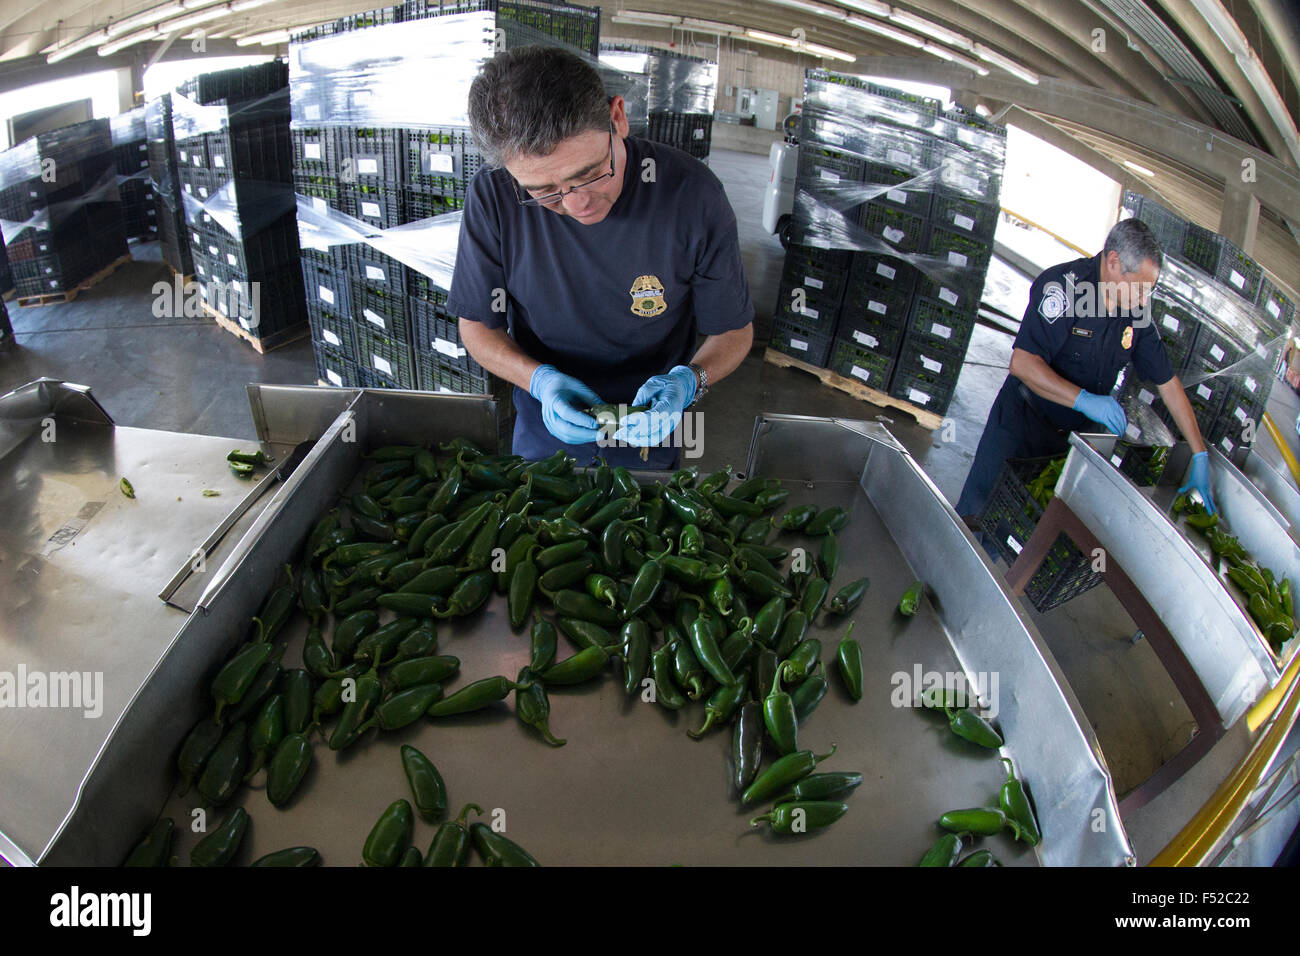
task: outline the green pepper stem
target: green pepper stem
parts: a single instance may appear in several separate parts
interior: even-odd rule
[[[820,756],[814,754],[814,762],[818,764],[836,753],[837,746],[836,744],[832,744],[829,752]]]
[[[711,727],[715,720],[716,712],[709,709],[706,713],[705,721],[698,731],[687,730],[687,734],[694,739],[699,739],[703,737],[707,730]]]
[[[758,826],[760,822],[764,821],[769,822],[774,818],[774,811],[769,811],[769,812],[750,819],[750,825],[754,827]]]
[[[1007,770],[1007,782],[1015,781],[1016,777],[1014,770],[1014,765],[1011,759],[1007,757],[1001,757],[1000,760]]]

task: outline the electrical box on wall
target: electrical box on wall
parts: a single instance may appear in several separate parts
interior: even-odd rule
[[[736,112],[746,118],[754,116],[756,107],[757,94],[755,90],[747,88],[740,88],[737,92]]]

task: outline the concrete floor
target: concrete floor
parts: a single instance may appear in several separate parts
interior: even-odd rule
[[[171,282],[155,243],[131,246],[135,260],[72,303],[10,311],[18,348],[0,357],[0,393],[44,375],[88,385],[121,426],[248,438],[253,432],[244,383],[311,384],[317,376],[306,338],[263,356],[205,319],[155,315],[154,284]],[[954,426],[933,433],[918,426],[909,416],[860,402],[799,371],[766,365],[760,348],[701,404],[707,426],[701,465],[706,470],[728,463],[743,466],[750,444],[754,415],[761,411],[861,419],[883,419],[951,502],[958,497],[995,394],[1006,374],[1012,336],[978,325],[949,415]],[[1106,588],[1101,586],[1045,616],[1030,612],[1093,724],[1120,795],[1143,780],[1184,743],[1191,731],[1190,717],[1146,642],[1131,642],[1135,627]],[[762,195],[768,181],[766,157],[718,150],[709,165],[724,183],[738,218],[742,253],[760,328],[769,327],[784,256],[778,240],[761,229]],[[1159,814],[1145,813],[1125,822],[1142,861],[1151,857],[1198,807],[1200,799],[1161,806]],[[1292,423],[1300,403],[1288,387],[1276,386],[1271,411],[1295,446]]]

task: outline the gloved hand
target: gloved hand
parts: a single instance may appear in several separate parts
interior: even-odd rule
[[[1217,510],[1212,497],[1208,451],[1202,451],[1193,456],[1187,484],[1177,490],[1179,495],[1193,489],[1199,494],[1208,513],[1215,514]]]
[[[1074,404],[1073,408],[1116,435],[1121,437],[1125,434],[1127,426],[1126,414],[1118,401],[1111,396],[1094,394],[1082,389]]]
[[[552,365],[540,365],[530,378],[529,393],[541,403],[543,421],[547,429],[554,437],[567,444],[584,444],[597,441],[599,433],[595,419],[579,410],[603,403],[601,398],[588,386],[576,379],[561,372]]]
[[[635,413],[624,418],[614,438],[628,444],[640,447],[657,446],[679,426],[684,410],[694,398],[698,385],[696,373],[686,365],[678,365],[665,374],[651,377],[637,392],[632,405],[651,405],[646,412]]]

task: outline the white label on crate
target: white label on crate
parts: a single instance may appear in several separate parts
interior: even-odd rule
[[[309,120],[318,120],[320,117],[320,109],[319,105],[311,104],[307,104],[304,109],[305,118]]]
[[[341,346],[341,339],[329,329],[322,329],[322,338],[328,343],[337,346]]]
[[[875,337],[856,329],[852,334],[854,339],[870,348],[879,348],[879,342]]]
[[[427,161],[428,171],[432,173],[444,173],[449,175],[453,174],[454,170],[453,153],[427,153]]]
[[[1013,552],[1018,555],[1022,552],[1023,547],[1014,537],[1008,536],[1006,542]]]
[[[201,275],[206,275],[206,271],[202,264],[196,262],[195,265],[197,272]]]
[[[1274,300],[1269,300],[1266,304],[1266,309],[1275,319],[1280,318],[1280,304]]]
[[[909,400],[915,404],[926,405],[931,400],[931,396],[914,388],[910,388],[908,394]]]
[[[906,234],[904,230],[887,227],[882,232],[883,238],[892,244],[896,244],[900,242],[905,238]]]
[[[193,190],[191,184],[185,182],[184,186],[185,192],[192,194]]]
[[[317,143],[305,143],[303,148],[304,152],[304,159],[313,160],[321,160],[321,146]]]
[[[318,293],[321,300],[331,304],[335,304],[335,297],[332,290],[322,285],[323,286],[318,286]]]
[[[972,176],[958,175],[956,178],[959,188],[967,192],[978,192],[980,185],[979,180]]]
[[[214,157],[214,166],[217,168],[225,168],[224,156],[219,154]]]
[[[808,351],[808,343],[802,340],[795,339],[791,338],[789,342],[790,347],[799,350],[804,351]]]
[[[242,283],[236,280],[231,280],[230,284],[233,291],[241,293],[243,292],[243,288]]]
[[[387,321],[385,317],[380,315],[369,309],[363,309],[363,316],[367,321],[383,330],[387,331]]]
[[[1199,396],[1206,400],[1210,399],[1214,392],[1204,384],[1197,385],[1196,391]]]
[[[1151,406],[1155,399],[1155,395],[1147,390],[1145,389],[1141,389],[1138,396],[1140,401],[1146,405]]]
[[[376,203],[364,201],[361,204],[361,213],[363,217],[378,218],[382,216],[381,207]]]
[[[217,301],[217,309],[221,312],[223,316],[229,317],[228,313],[226,309],[226,304],[224,298],[219,297]]]
[[[809,276],[805,275],[804,280],[804,286],[820,290],[824,289],[824,283],[822,280]]]
[[[840,183],[840,176],[832,171],[822,168],[819,171],[819,175],[821,179],[835,183]]]
[[[910,165],[913,159],[912,155],[906,151],[894,148],[887,150],[887,158],[890,163],[902,165]]]
[[[896,269],[882,262],[877,264],[876,271],[877,274],[888,279],[893,280],[896,276]]]
[[[936,323],[931,326],[931,333],[945,339],[951,339],[952,333],[952,329],[944,325]]]
[[[938,362],[923,355],[919,356],[922,366],[929,371],[937,374],[942,372],[942,363]]]
[[[229,265],[233,266],[237,265],[238,261],[237,257],[231,253],[227,253],[226,256]]]
[[[385,374],[391,376],[392,374],[392,366],[388,361],[381,357],[376,355],[372,355],[374,367]]]
[[[1210,353],[1216,362],[1223,360],[1226,354],[1220,346],[1215,345],[1210,348]]]
[[[339,387],[342,387],[343,381],[340,375],[331,369],[326,369],[326,377],[330,382]]]
[[[1233,443],[1227,436],[1221,439],[1221,444],[1226,452],[1230,455],[1234,450],[1235,447]]]
[[[1162,320],[1162,326],[1175,332],[1180,332],[1180,324],[1174,316],[1166,314]]]
[[[1239,289],[1244,289],[1244,285],[1246,280],[1243,275],[1234,270],[1230,270],[1229,281]]]
[[[968,264],[968,258],[966,255],[953,251],[949,251],[948,256],[950,264],[962,267],[966,267]]]
[[[1125,434],[1130,439],[1135,441],[1140,438],[1141,431],[1136,423],[1131,422],[1127,425]]]
[[[379,164],[378,160],[371,158],[360,158],[357,162],[357,173],[375,175],[379,174]]]
[[[885,195],[890,201],[901,204],[906,204],[908,200],[907,193],[903,190],[892,189],[887,191]]]
[[[178,150],[178,155],[181,162],[184,163],[188,162],[188,153],[184,150]]]
[[[1243,383],[1248,390],[1253,394],[1255,393],[1258,387],[1258,383],[1252,376],[1246,375]]]
[[[204,164],[201,156],[196,154],[191,156],[191,161],[193,166],[200,167]]]
[[[814,319],[819,319],[819,311],[811,308],[805,305],[803,309],[801,310],[802,314]]]
[[[951,305],[956,306],[959,300],[958,294],[943,286],[938,293],[940,299]]]
[[[209,193],[205,186],[200,186],[198,190],[200,197],[205,199],[208,198]]]
[[[1117,454],[1111,456],[1110,460],[1113,465],[1118,468],[1122,466],[1123,460],[1121,456]]]
[[[869,381],[870,374],[868,370],[854,364],[851,369],[851,375],[859,378],[864,381]]]
[[[432,342],[432,347],[438,352],[458,359],[467,356],[467,350],[456,343],[439,338],[435,338]]]
[[[1235,417],[1244,424],[1247,417],[1246,409],[1238,405],[1234,412]]]
[[[365,271],[366,278],[370,280],[383,282],[387,280],[386,274],[382,268],[366,264]]]
[[[972,218],[958,214],[954,216],[954,225],[959,228],[968,231],[972,231],[975,224],[975,222]]]
[[[883,315],[887,313],[887,304],[874,300],[870,300],[868,304],[868,310],[871,311],[876,312]]]
[[[252,331],[251,330],[252,327],[250,323],[246,318],[241,315],[238,320],[241,326],[246,330]]]
[[[215,257],[219,254],[219,250],[217,246],[210,244],[208,245],[209,254]]]
[[[319,211],[326,211],[328,207],[326,200],[320,197],[312,197],[311,200],[313,208]]]

